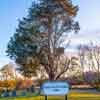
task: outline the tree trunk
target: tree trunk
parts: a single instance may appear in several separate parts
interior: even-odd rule
[[[49,16],[48,19],[49,24],[48,25],[48,60],[49,66],[49,70],[48,77],[49,75],[49,80],[54,80],[55,77],[53,67],[54,69],[53,65],[54,67],[54,59],[53,55],[54,51],[53,52],[51,51],[55,48],[52,48],[51,40],[52,42],[51,38],[52,28],[52,16]]]
[[[54,79],[55,81],[55,76],[53,72],[50,72],[49,75],[49,80],[53,81]]]
[[[98,64],[98,71],[97,72],[98,82],[100,82],[100,76],[99,73],[100,75],[99,70],[99,62]]]

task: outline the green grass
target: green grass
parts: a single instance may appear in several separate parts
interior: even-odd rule
[[[70,93],[68,96],[68,100],[100,100],[100,94],[86,93]],[[24,97],[14,97],[4,98],[0,98],[0,100],[45,100],[44,96],[38,96],[34,95],[31,97],[28,96]],[[50,96],[49,95],[48,100],[64,100],[64,96]]]

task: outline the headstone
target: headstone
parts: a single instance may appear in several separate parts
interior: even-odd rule
[[[25,89],[28,91],[26,92],[30,92],[30,88]]]
[[[3,97],[9,97],[10,96],[8,91],[6,89],[3,93]]]
[[[33,92],[35,91],[34,86],[31,86],[30,88],[30,92],[34,93]]]
[[[11,95],[14,97],[17,96],[16,91],[17,90],[13,90]]]
[[[26,96],[26,91],[22,91],[21,96]]]

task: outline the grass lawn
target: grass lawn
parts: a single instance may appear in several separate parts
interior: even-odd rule
[[[69,93],[68,98],[68,100],[100,100],[100,94],[84,93]],[[15,97],[11,98],[13,97],[5,98],[0,98],[0,100],[44,100],[46,99],[42,96],[36,96],[32,97],[19,97],[13,98]],[[49,95],[48,100],[64,100],[64,97],[62,96],[50,96]]]

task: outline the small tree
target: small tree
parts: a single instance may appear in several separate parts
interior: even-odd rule
[[[80,54],[79,52],[80,63],[83,71],[84,80],[85,78],[84,72],[85,74],[84,69],[88,69],[88,71],[94,72],[98,73],[96,74],[98,79],[97,79],[99,83],[100,79],[100,47],[99,46],[95,46],[92,44],[89,46],[90,45],[80,46],[79,47]]]

